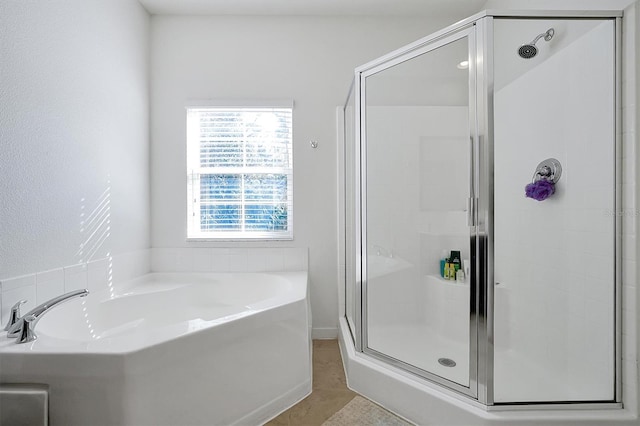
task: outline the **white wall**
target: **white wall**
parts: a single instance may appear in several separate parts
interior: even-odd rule
[[[88,261],[108,254],[114,254],[149,248],[148,85],[148,44],[149,16],[137,2],[128,0],[85,0],[35,1],[3,0],[0,6],[0,147],[0,279]],[[99,223],[88,223],[97,218]]]
[[[309,247],[309,272],[315,337],[335,337],[338,317],[337,146],[335,136],[335,107],[344,103],[355,67],[443,27],[456,20],[435,22],[424,19],[396,18],[290,17],[177,17],[153,16],[151,25],[152,133],[152,247],[157,248],[186,247],[241,247],[276,246]],[[186,242],[185,102],[190,99],[293,99],[295,103],[293,120],[294,154],[294,242],[240,243]],[[309,140],[319,141],[317,150],[310,147]]]

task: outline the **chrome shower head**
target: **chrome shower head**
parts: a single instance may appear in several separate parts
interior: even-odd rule
[[[529,59],[537,55],[538,51],[537,47],[535,45],[540,38],[544,37],[544,41],[550,41],[553,37],[555,32],[553,28],[550,28],[544,33],[539,34],[533,41],[528,44],[521,45],[518,51],[518,55],[525,59]]]
[[[521,46],[518,50],[518,55],[523,58],[525,59],[529,59],[537,55],[538,50],[535,45],[531,44],[526,44]]]

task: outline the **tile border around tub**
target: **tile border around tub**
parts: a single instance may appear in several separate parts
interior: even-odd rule
[[[281,271],[295,271],[308,270],[308,248],[302,247],[272,248],[151,248],[151,272],[258,272]]]
[[[150,249],[143,249],[135,251],[113,255],[87,262],[69,265],[19,276],[0,279],[0,320],[3,327],[6,322],[12,306],[20,300],[28,300],[21,308],[21,312],[24,313],[41,303],[66,292],[88,287],[89,291],[96,291],[107,288],[111,282],[130,279],[150,272]]]

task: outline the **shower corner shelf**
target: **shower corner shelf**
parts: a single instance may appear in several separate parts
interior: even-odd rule
[[[447,280],[438,275],[434,275],[428,274],[430,275],[425,275],[425,279],[424,282],[429,285],[447,285],[452,286],[467,287],[469,283],[468,278],[463,282],[459,282],[455,280]]]

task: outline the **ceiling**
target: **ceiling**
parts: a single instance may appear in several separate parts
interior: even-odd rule
[[[487,0],[138,0],[146,9],[149,13],[157,15],[307,15],[330,16],[419,16],[438,18],[443,17],[457,17],[474,14],[482,9]]]

